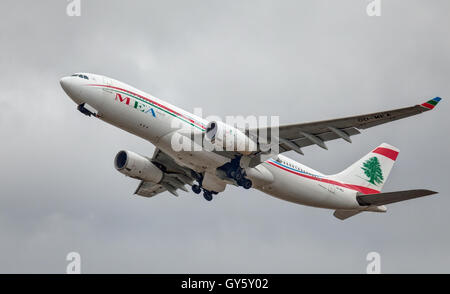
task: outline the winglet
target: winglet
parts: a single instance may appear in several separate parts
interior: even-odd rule
[[[440,101],[443,99],[439,97],[436,97],[420,105],[423,107],[427,108],[428,110],[432,110],[439,102]]]

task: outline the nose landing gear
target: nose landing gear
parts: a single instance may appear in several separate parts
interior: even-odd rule
[[[82,113],[85,115],[90,117],[91,115],[95,117],[98,117],[97,112],[94,108],[89,105],[85,103],[81,103],[83,104],[78,105],[77,109]]]

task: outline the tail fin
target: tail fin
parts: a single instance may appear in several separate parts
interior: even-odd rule
[[[331,177],[347,184],[361,187],[368,188],[368,191],[376,191],[380,192],[392,168],[399,153],[399,149],[386,143],[383,143],[352,165],[343,171]]]

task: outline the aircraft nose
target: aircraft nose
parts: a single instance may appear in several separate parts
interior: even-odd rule
[[[65,93],[74,101],[78,104],[80,104],[79,101],[81,97],[80,96],[80,88],[76,81],[75,82],[74,77],[68,76],[67,76],[60,79],[60,84]]]
[[[60,84],[63,89],[67,92],[67,90],[69,86],[69,77],[64,77],[60,79]]]

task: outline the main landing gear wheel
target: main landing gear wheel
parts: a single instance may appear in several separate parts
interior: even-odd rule
[[[205,200],[210,201],[214,198],[213,197],[212,192],[205,190],[203,194],[203,195],[205,199]]]
[[[201,192],[201,187],[198,185],[193,185],[192,187],[192,191],[196,194],[200,194]]]
[[[240,185],[245,189],[250,189],[252,186],[252,181],[248,179],[245,179],[245,178],[241,181]]]
[[[240,181],[244,178],[244,176],[242,172],[241,171],[237,171],[234,176],[234,179],[239,182]]]

